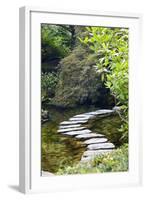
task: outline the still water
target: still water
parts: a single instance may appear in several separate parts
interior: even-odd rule
[[[41,166],[42,170],[47,171],[54,173],[55,173],[59,170],[57,169],[64,167],[65,165],[69,165],[71,166],[74,164],[79,162],[84,151],[85,151],[86,147],[82,142],[72,137],[68,136],[63,136],[62,134],[58,133],[57,134],[58,127],[60,122],[67,120],[71,117],[77,114],[80,114],[86,112],[97,110],[98,108],[93,107],[89,107],[87,108],[83,107],[71,109],[63,109],[54,107],[50,107],[48,108],[50,115],[50,120],[42,125],[42,130],[41,128],[42,136],[42,143],[41,162]],[[112,142],[117,146],[120,146],[120,138],[122,133],[119,133],[118,129],[119,129],[121,125],[121,121],[119,117],[116,115],[101,118],[97,118],[94,120],[90,120],[88,124],[86,125],[91,131],[103,134]]]

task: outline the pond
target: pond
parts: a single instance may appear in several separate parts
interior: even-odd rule
[[[71,166],[74,164],[79,162],[83,153],[86,149],[86,146],[80,141],[74,138],[69,136],[65,136],[59,133],[57,133],[58,127],[60,122],[67,120],[74,115],[96,110],[100,108],[90,107],[81,107],[69,109],[55,108],[57,107],[49,106],[48,109],[50,116],[50,120],[42,125],[42,148],[41,163],[41,167],[43,171],[48,171],[54,173],[56,173],[59,169],[64,167],[65,166]],[[121,121],[118,115],[114,115],[112,116],[101,118],[97,118],[94,120],[90,120],[88,124],[86,126],[91,130],[94,132],[101,133],[105,135],[110,141],[114,143],[117,147],[121,145],[120,140],[122,133],[119,133],[118,129],[119,129],[121,125]]]

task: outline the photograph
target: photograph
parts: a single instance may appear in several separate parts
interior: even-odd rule
[[[128,74],[129,56],[129,28],[124,27],[87,26],[64,24],[54,24],[40,23],[41,43],[41,97],[40,101],[41,107],[41,114],[40,118],[41,124],[41,176],[46,176],[84,174],[114,172],[126,172],[129,170],[128,147],[128,127],[129,123],[128,118],[128,103],[129,97],[128,92],[129,78]]]

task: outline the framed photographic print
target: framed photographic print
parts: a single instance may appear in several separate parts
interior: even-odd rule
[[[142,154],[141,150],[140,107],[140,72],[142,67],[141,62],[141,15],[137,14],[114,13],[91,11],[52,11],[47,9],[24,7],[20,9],[20,191],[25,193],[38,192],[68,190],[82,188],[87,189],[100,187],[138,185],[141,183],[141,168]]]

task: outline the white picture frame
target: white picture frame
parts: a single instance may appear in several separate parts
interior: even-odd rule
[[[96,189],[102,187],[110,187],[140,185],[142,178],[142,131],[140,127],[140,114],[141,110],[139,97],[141,97],[140,82],[140,71],[142,70],[141,59],[141,25],[142,17],[140,14],[122,13],[91,11],[60,11],[43,8],[23,7],[20,10],[20,144],[20,149],[19,147],[20,155],[19,159],[20,171],[19,177],[20,179],[20,191],[24,193],[59,191],[65,191],[77,189]],[[47,177],[41,177],[40,158],[41,149],[40,118],[40,64],[41,66],[40,57],[40,23],[88,25],[99,26],[129,27],[129,106],[129,172],[78,175],[59,176]],[[98,181],[96,181],[96,177],[98,177]],[[136,70],[138,65],[139,70]]]

